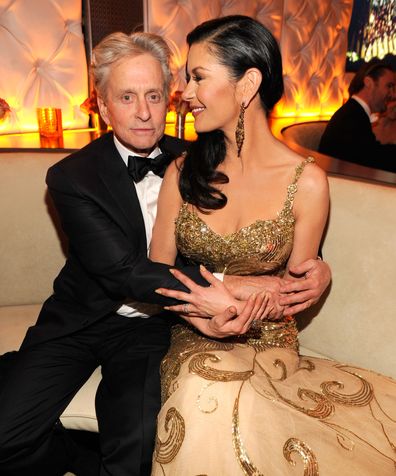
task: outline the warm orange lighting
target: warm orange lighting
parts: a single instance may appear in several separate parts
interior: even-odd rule
[[[60,108],[46,107],[37,108],[37,114],[38,128],[40,136],[46,138],[57,138],[63,135],[62,119],[62,112]]]

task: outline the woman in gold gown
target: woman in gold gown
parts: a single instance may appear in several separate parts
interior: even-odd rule
[[[171,347],[162,365],[163,404],[158,420],[156,449],[153,458],[153,475],[209,475],[266,475],[383,476],[396,474],[395,381],[355,366],[299,355],[295,318],[280,313],[276,293],[268,291],[256,307],[253,297],[249,302],[254,315],[244,333],[219,339],[204,337],[191,323],[207,333],[212,319],[194,316],[212,316],[230,306],[243,313],[245,304],[229,294],[226,287],[209,273],[202,270],[212,287],[199,289],[187,280],[191,294],[162,290],[158,291],[188,302],[184,306],[186,323],[174,327]],[[307,259],[316,257],[328,212],[328,186],[325,174],[310,158],[302,158],[273,137],[267,124],[267,115],[283,93],[282,68],[279,50],[271,34],[259,23],[247,17],[233,16],[209,21],[199,26],[188,35],[189,52],[187,64],[188,82],[183,98],[190,103],[199,137],[187,155],[169,166],[162,186],[150,255],[153,260],[174,264],[177,250],[190,260],[227,275],[266,275],[293,279],[290,269]],[[221,299],[214,298],[216,292],[221,292]]]

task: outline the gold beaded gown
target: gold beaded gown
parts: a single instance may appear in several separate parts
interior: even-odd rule
[[[153,460],[153,476],[231,476],[248,475],[283,476],[287,475],[310,476],[396,476],[396,381],[363,369],[329,360],[301,356],[298,352],[298,337],[294,319],[289,317],[277,322],[263,322],[243,336],[220,340],[207,338],[187,325],[180,324],[173,328],[171,347],[162,364],[163,405],[158,418],[157,440]],[[260,220],[228,236],[217,235],[187,204],[183,204],[176,222],[176,237],[178,249],[192,261],[231,274],[282,274],[292,248],[294,227],[293,202],[299,177],[306,163],[313,159],[306,159],[296,170],[295,180],[288,188],[283,208],[275,220]]]

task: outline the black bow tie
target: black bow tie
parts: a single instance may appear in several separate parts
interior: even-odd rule
[[[169,158],[168,154],[163,153],[152,159],[147,157],[135,156],[128,156],[128,170],[129,174],[136,183],[140,182],[146,175],[150,170],[155,174],[161,177],[163,177],[167,166],[169,162]]]

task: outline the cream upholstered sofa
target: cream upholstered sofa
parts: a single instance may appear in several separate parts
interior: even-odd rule
[[[300,338],[303,353],[328,357],[366,367],[396,377],[396,318],[395,275],[396,251],[394,235],[396,231],[396,186],[381,184],[335,176],[329,176],[332,201],[330,218],[323,246],[323,255],[332,267],[333,281],[328,293],[320,303],[299,319],[303,329]],[[64,241],[46,191],[45,177],[48,167],[62,158],[67,153],[43,152],[2,152],[0,159],[0,354],[18,348],[28,327],[35,322],[42,302],[51,292],[53,279],[64,262],[64,251],[67,245]],[[94,394],[101,374],[98,368],[85,386],[81,389],[62,416],[63,423],[67,428],[97,431],[94,403]]]
[[[45,176],[49,167],[66,156],[67,152],[2,152],[0,156],[0,325],[0,354],[13,350],[18,349],[28,327],[35,323],[42,303],[52,292],[52,282],[64,263],[67,244],[59,226],[55,211],[46,191]],[[93,399],[100,376],[98,368],[71,403],[62,418],[64,426],[71,429],[82,429],[97,432],[97,424]]]

